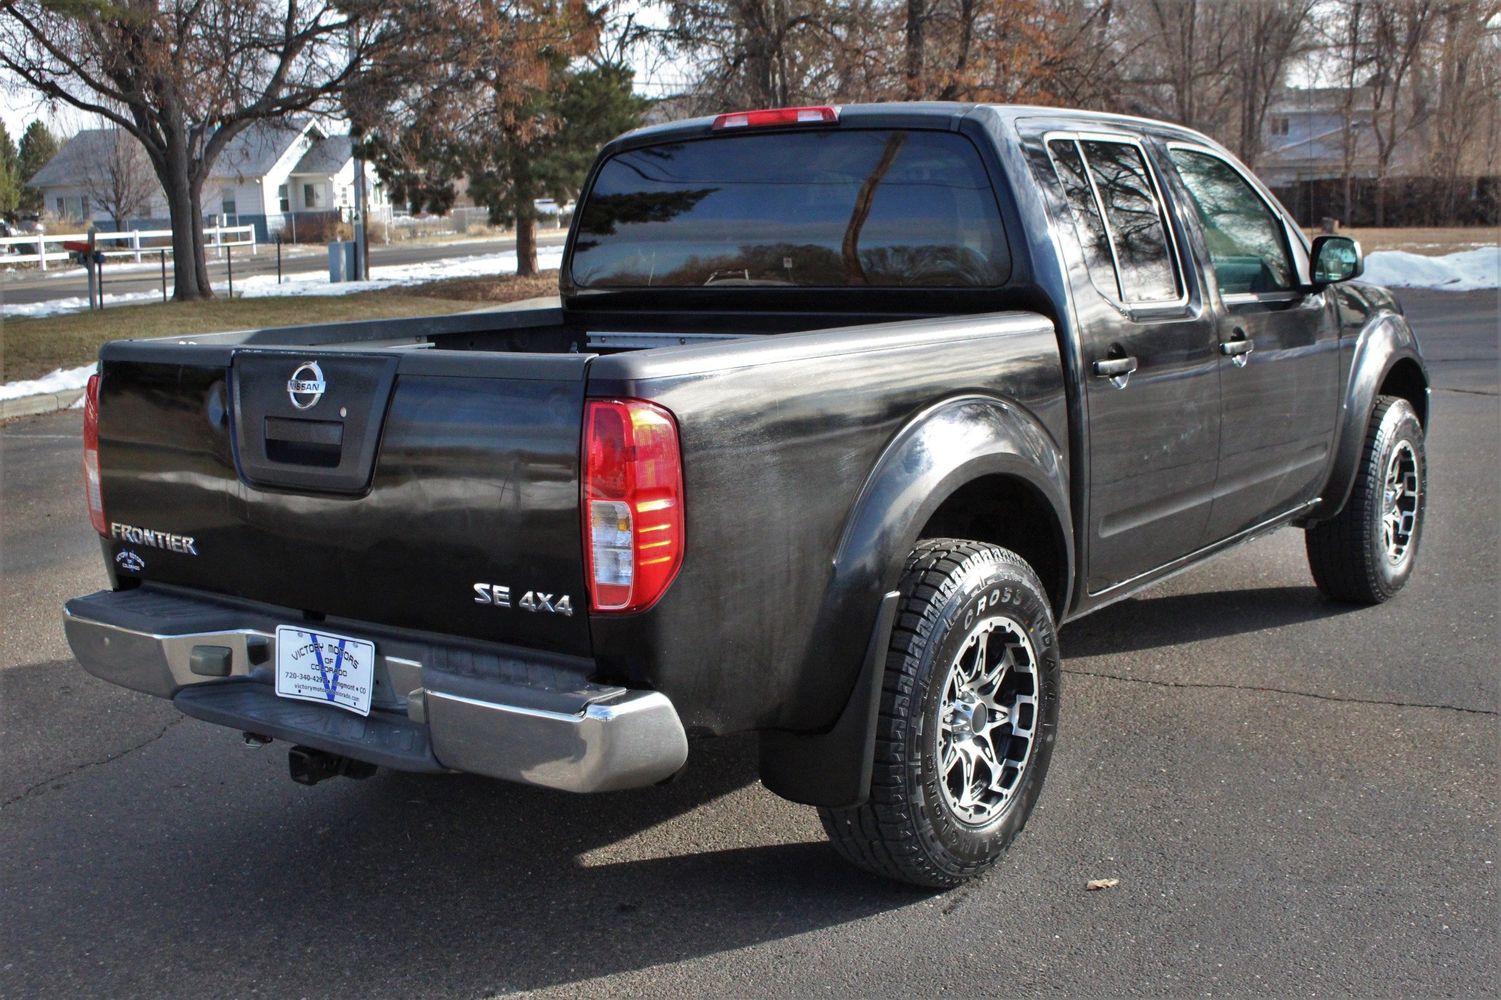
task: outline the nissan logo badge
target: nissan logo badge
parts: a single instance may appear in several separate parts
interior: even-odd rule
[[[310,361],[302,364],[295,370],[287,384],[287,389],[293,406],[300,410],[310,409],[319,402],[326,390],[326,385],[322,371],[317,362]]]

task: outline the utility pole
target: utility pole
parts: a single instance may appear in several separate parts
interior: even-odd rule
[[[351,123],[351,139],[354,156],[354,215],[353,219],[354,265],[351,280],[362,281],[368,279],[368,246],[366,238],[365,212],[366,208],[365,164],[360,151],[362,135]],[[358,50],[358,33],[356,23],[351,19],[348,32],[348,42],[351,60],[355,60],[355,54]],[[358,76],[357,68],[351,75],[353,79]]]

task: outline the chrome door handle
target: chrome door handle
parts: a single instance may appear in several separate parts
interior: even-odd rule
[[[1231,339],[1220,343],[1219,348],[1222,354],[1231,358],[1233,363],[1238,367],[1244,367],[1249,360],[1249,356],[1254,350],[1254,343],[1241,328],[1236,328]]]
[[[1107,378],[1117,378],[1128,376],[1136,371],[1138,367],[1138,359],[1132,356],[1117,358],[1112,358],[1097,360],[1093,363],[1093,370],[1096,377]]]

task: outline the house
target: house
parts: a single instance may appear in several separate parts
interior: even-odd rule
[[[1257,172],[1270,187],[1283,187],[1306,181],[1344,177],[1348,141],[1351,177],[1370,177],[1376,174],[1376,148],[1371,128],[1372,100],[1369,88],[1322,87],[1280,90],[1272,99],[1264,121],[1263,148],[1256,162]]]
[[[254,225],[258,239],[265,240],[280,232],[295,240],[298,225],[326,237],[329,223],[348,219],[354,203],[355,164],[349,135],[327,135],[312,117],[254,123],[233,137],[220,154],[202,188],[201,205],[206,221],[221,221],[229,225]],[[138,206],[125,224],[128,229],[164,228],[169,224],[165,196],[134,138],[117,129],[92,129],[75,133],[28,183],[43,192],[45,211],[64,219],[89,220],[103,228],[113,226],[112,209],[122,200],[117,192],[129,183],[128,174],[139,174],[146,190],[140,198],[124,199]],[[372,165],[366,164],[367,219],[387,219],[391,209]]]

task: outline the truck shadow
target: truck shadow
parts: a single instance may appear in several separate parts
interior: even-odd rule
[[[1307,623],[1364,610],[1357,605],[1337,603],[1326,598],[1313,586],[1218,591],[1134,597],[1096,612],[1063,628],[1061,638],[1065,659],[1132,652]]]
[[[383,771],[368,781],[333,780],[308,790],[286,779],[283,744],[248,755],[226,731],[185,719],[136,752],[78,774],[7,809],[7,864],[37,890],[10,896],[0,910],[8,931],[6,979],[44,993],[66,980],[86,994],[127,996],[188,992],[330,996],[480,995],[562,985],[806,934],[926,901],[931,895],[865,875],[844,864],[827,844],[810,809],[785,803],[757,786],[754,739],[733,738],[695,745],[686,771],[672,784],[626,793],[581,797],[465,776],[420,777]],[[127,712],[140,697],[89,682],[78,695]],[[22,668],[59,681],[79,668],[69,662]],[[58,933],[89,946],[87,962],[55,947]]]
[[[745,817],[795,818],[798,809],[775,800],[746,804],[741,792],[756,782],[754,741],[739,740],[695,747],[693,768],[671,785],[633,793],[580,797],[461,776],[433,780],[391,773],[352,791],[326,819],[342,827],[317,838],[301,830],[270,840],[250,838],[234,853],[275,879],[276,890],[256,902],[257,914],[269,922],[263,947],[246,950],[243,960],[284,962],[290,956],[274,942],[298,938],[303,929],[357,925],[359,937],[379,945],[360,949],[358,960],[335,959],[340,978],[332,979],[327,955],[296,950],[298,990],[323,993],[364,979],[356,993],[459,995],[545,987],[717,953],[855,920],[926,898],[924,894],[865,876],[843,864],[824,840],[766,843],[790,832],[778,826],[744,829]],[[199,926],[224,918],[222,900],[183,924]],[[218,870],[186,878],[223,878]]]

